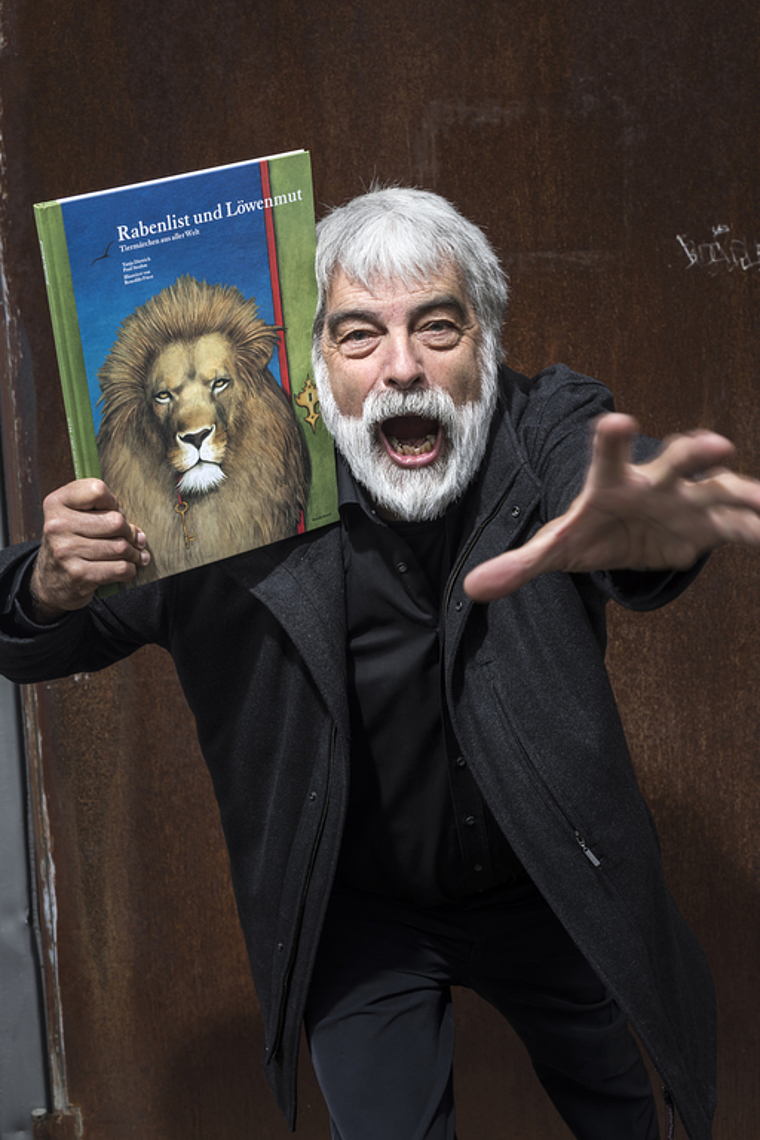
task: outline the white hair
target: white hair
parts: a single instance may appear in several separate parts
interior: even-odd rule
[[[502,359],[501,332],[508,295],[507,280],[493,249],[481,230],[462,216],[447,200],[431,192],[407,188],[376,188],[331,212],[317,227],[316,274],[319,300],[313,328],[312,359],[323,419],[356,479],[366,487],[375,503],[403,521],[423,521],[440,517],[451,503],[459,499],[477,471],[484,455],[498,391],[497,370]],[[431,280],[450,268],[457,273],[479,326],[478,360],[481,389],[479,398],[457,406],[449,394],[435,388],[408,392],[386,391],[369,394],[363,403],[361,416],[342,415],[336,404],[321,346],[329,291],[338,270],[367,291],[392,282],[408,287]],[[385,452],[379,437],[382,422],[399,415],[415,415],[437,421],[445,433],[441,454],[431,464],[416,468],[398,467]]]
[[[507,278],[491,245],[482,230],[468,220],[447,200],[432,192],[411,188],[376,188],[333,210],[318,224],[315,268],[319,297],[313,332],[315,355],[319,355],[329,289],[335,273],[341,268],[349,278],[369,290],[381,283],[400,281],[408,285],[437,276],[447,267],[453,267],[459,274],[488,348],[499,362],[502,358],[501,332],[508,296]]]

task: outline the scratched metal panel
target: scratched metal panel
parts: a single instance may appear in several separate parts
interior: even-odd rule
[[[31,1113],[46,1100],[46,1061],[42,1027],[42,1015],[30,896],[26,798],[17,697],[12,685],[0,678],[0,1008],[2,1015],[0,1034],[0,1140],[32,1140]],[[0,534],[3,528],[3,512],[0,504]]]
[[[705,423],[734,437],[745,469],[760,470],[757,369],[760,214],[758,207],[758,13],[756,4],[738,0],[726,15],[706,1],[503,0],[280,3],[82,0],[3,0],[0,77],[4,146],[2,236],[7,292],[2,408],[11,525],[16,535],[36,532],[41,495],[70,475],[43,286],[31,222],[31,202],[300,146],[312,149],[318,207],[344,200],[374,178],[422,183],[448,195],[491,233],[512,275],[515,295],[505,337],[512,366],[531,372],[558,358],[605,380],[652,434]],[[109,673],[40,687],[26,697],[27,739],[38,805],[39,875],[48,905],[46,986],[56,1107],[81,1106],[86,1138],[165,1140],[239,1134],[242,1120],[258,1138],[287,1136],[258,1070],[262,1036],[234,916],[215,808],[170,666],[160,653],[146,652]],[[714,963],[721,1005],[720,1140],[752,1140],[760,1112],[755,1019],[758,1006],[757,710],[760,665],[756,555],[723,551],[688,595],[663,615],[612,615],[611,667],[641,777],[661,829],[668,878]],[[529,1140],[560,1140],[568,1134],[541,1097],[512,1033],[473,997],[459,994],[457,1085],[461,1136],[520,1134]],[[325,1113],[305,1062],[299,1134],[326,1137]]]

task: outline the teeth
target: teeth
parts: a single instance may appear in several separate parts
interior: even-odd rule
[[[429,433],[422,441],[413,443],[408,441],[402,441],[392,436],[387,436],[388,441],[395,452],[401,455],[420,455],[428,453],[434,449],[437,437],[436,433]]]

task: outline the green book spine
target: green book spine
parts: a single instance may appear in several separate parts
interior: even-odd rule
[[[293,152],[41,203],[35,210],[76,478],[104,476],[127,517],[145,531],[152,562],[140,570],[134,584],[173,574],[329,523],[337,517],[334,451],[320,414],[310,364],[311,328],[316,304],[314,208],[309,153]],[[185,352],[208,351],[217,356],[198,371],[170,355],[176,341]],[[291,405],[293,423],[278,418],[273,390],[278,384]],[[255,365],[251,338],[260,337],[271,356]]]
[[[330,439],[318,410],[311,368],[311,326],[316,308],[317,292],[314,271],[314,234],[315,226],[309,153],[271,159],[268,163],[272,197],[302,193],[304,205],[294,213],[273,211],[284,325],[287,331],[287,348],[292,400],[295,415],[309,449],[312,466],[311,490],[305,513],[306,530],[337,518],[337,491],[334,478],[334,454]]]
[[[101,476],[78,319],[61,206],[57,201],[34,205],[35,218],[41,249],[48,297],[75,473],[77,478]]]

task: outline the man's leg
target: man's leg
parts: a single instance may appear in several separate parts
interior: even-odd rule
[[[402,920],[403,909],[379,900],[369,905],[361,894],[337,890],[334,894],[320,946],[309,997],[305,1021],[314,1067],[331,1116],[333,1140],[454,1140],[454,1110],[451,1072],[454,1034],[450,991],[445,966],[432,938]]]
[[[525,1043],[540,1080],[565,1121],[580,1140],[658,1140],[659,1134],[656,1111],[648,1074],[624,1016],[534,886],[529,883],[515,891],[507,906],[469,908],[478,948],[469,965],[464,981],[502,1012]]]
[[[472,987],[506,1016],[527,1046],[538,1075],[560,1113],[579,1140],[659,1140],[656,1112],[646,1069],[619,1010],[528,877],[468,904],[424,910],[339,890],[334,895],[320,948],[305,1016],[316,1071],[331,1114],[334,1140],[454,1140],[454,1113],[451,1076],[453,1037],[449,984]]]

